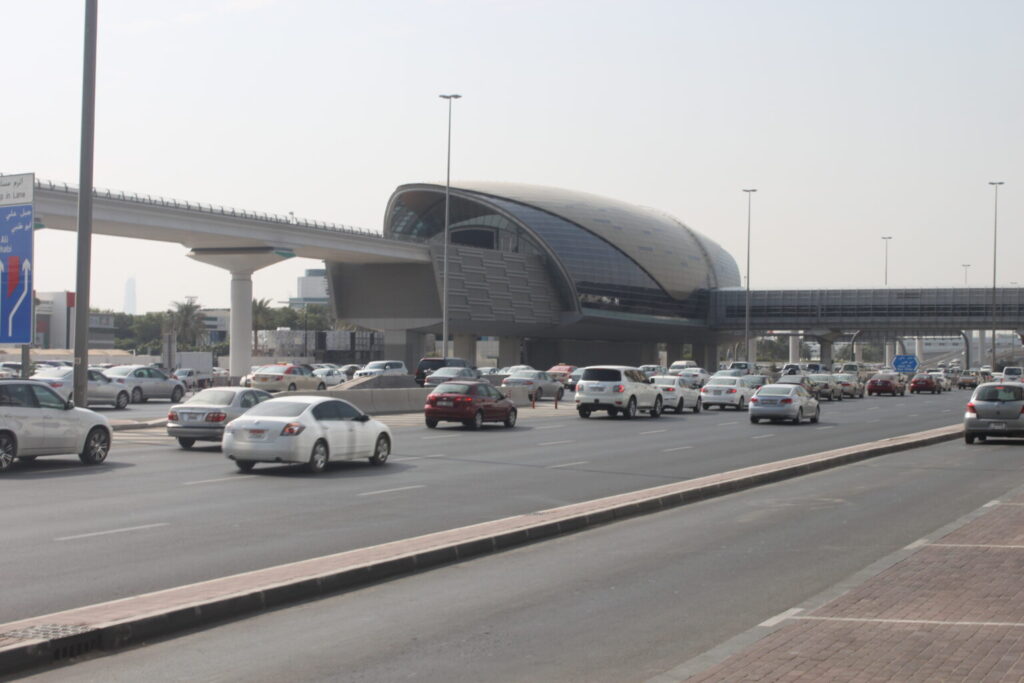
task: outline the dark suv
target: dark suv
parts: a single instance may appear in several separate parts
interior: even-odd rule
[[[443,367],[469,367],[465,359],[457,358],[423,357],[418,364],[415,373],[415,382],[422,386],[427,375],[429,373]]]

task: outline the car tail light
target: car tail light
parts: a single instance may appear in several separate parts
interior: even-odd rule
[[[471,403],[475,401],[475,397],[467,396],[458,396],[454,398],[454,403]]]
[[[727,393],[732,394],[736,393],[737,390],[735,388],[731,388],[729,389],[728,389]]]
[[[975,406],[973,402],[969,402],[966,406],[966,412],[970,414],[977,414]]]
[[[178,415],[175,411],[170,411],[167,417],[168,421],[178,421]]]
[[[284,378],[284,376],[280,375],[273,377],[274,382],[275,381],[282,381]]]
[[[781,405],[782,404],[792,404],[794,399],[790,398],[784,398],[780,400]]]
[[[282,430],[280,434],[282,436],[292,436],[300,434],[304,430],[304,426],[300,423],[296,422],[292,422],[285,425]]]
[[[625,386],[620,384],[621,385],[616,385],[614,388],[614,392],[617,393],[623,393],[625,390]]]
[[[662,387],[662,390],[666,392],[670,392],[671,393],[675,391],[675,388],[673,387]]]
[[[211,412],[206,415],[205,422],[222,422],[226,420],[226,414],[222,412]]]
[[[759,400],[756,396],[750,398],[750,403],[755,403],[759,402]]]
[[[63,387],[63,383],[61,382],[48,382],[49,386],[53,388],[59,388]]]
[[[706,387],[702,387],[704,388],[701,388],[701,393],[708,393],[708,389]]]

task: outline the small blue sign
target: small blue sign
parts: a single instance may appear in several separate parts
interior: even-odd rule
[[[33,204],[0,205],[0,344],[28,344],[33,342],[33,279],[32,275],[34,214]]]
[[[915,355],[897,355],[893,357],[892,367],[897,371],[902,372],[911,373],[916,371],[919,365],[918,360]]]

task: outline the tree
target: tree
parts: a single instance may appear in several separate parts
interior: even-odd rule
[[[181,346],[195,348],[205,343],[207,335],[205,316],[201,312],[199,304],[192,300],[182,302],[172,302],[173,309],[167,313],[167,324],[169,331],[176,332],[178,342]]]
[[[266,298],[262,299],[253,299],[252,304],[253,338],[253,347],[254,351],[258,351],[258,331],[262,329],[271,329],[273,311],[271,307],[272,299]]]

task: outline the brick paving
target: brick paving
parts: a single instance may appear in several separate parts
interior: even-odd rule
[[[776,629],[746,649],[686,680],[696,682],[746,681],[779,682],[831,681],[856,683],[880,681],[919,682],[1024,682],[1024,495],[1016,495],[984,509],[981,515],[938,539],[922,545],[903,560],[821,607],[788,615]]]

